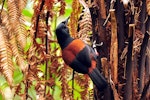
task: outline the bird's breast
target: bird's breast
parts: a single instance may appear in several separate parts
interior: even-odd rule
[[[68,63],[68,65],[72,63],[72,62],[76,57],[78,53],[84,49],[86,45],[85,44],[82,40],[78,39],[76,39],[72,41],[67,47],[62,50],[62,54],[63,60],[64,60],[67,65]]]

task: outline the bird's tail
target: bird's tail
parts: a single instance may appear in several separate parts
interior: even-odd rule
[[[96,68],[92,70],[93,71],[88,74],[91,79],[98,89],[100,91],[104,90],[107,86],[108,84],[106,80],[102,75],[98,69]]]

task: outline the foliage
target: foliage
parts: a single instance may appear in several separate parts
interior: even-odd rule
[[[149,34],[150,29],[149,0],[136,0],[130,0],[124,4],[124,0],[53,0],[2,0],[0,3],[0,45],[0,99],[6,99],[4,100],[12,99],[16,100],[20,99],[27,100],[33,99],[34,100],[43,100],[47,99],[52,100],[79,100],[108,99],[114,98],[115,100],[124,99],[145,99],[150,97],[149,89],[150,79],[150,55],[149,51],[150,47]],[[93,84],[87,75],[83,75],[75,72],[64,63],[61,57],[61,50],[56,40],[55,31],[56,27],[60,22],[68,17],[70,15],[70,21],[68,26],[71,34],[75,38],[79,38],[93,47],[93,42],[97,47],[95,49],[99,54],[99,60],[102,66],[98,66],[104,76],[107,78],[109,85],[107,90],[99,92],[95,86],[93,90]]]

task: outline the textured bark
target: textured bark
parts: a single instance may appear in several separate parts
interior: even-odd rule
[[[149,80],[146,84],[144,88],[142,93],[141,98],[140,100],[146,100],[146,94],[148,94],[148,92],[150,84],[150,77]]]
[[[146,32],[144,37],[143,42],[141,46],[140,56],[139,61],[139,93],[141,94],[142,91],[144,86],[144,72],[145,68],[146,56],[146,50],[149,38],[149,34]],[[146,24],[147,28],[146,29],[149,33],[150,29],[150,18],[149,16]]]
[[[106,37],[107,39],[106,35],[106,31],[104,26],[103,28],[103,24],[106,18],[106,11],[105,4],[104,0],[95,0],[95,1],[97,5],[97,18],[96,25],[98,25],[94,28],[97,30],[98,38],[99,36],[98,40],[99,44],[101,42],[103,42],[103,46],[102,44],[101,49],[99,49],[99,53],[103,55],[100,56],[102,56],[108,57],[108,48],[107,44],[108,46],[107,42],[108,44]]]
[[[117,23],[115,13],[115,9],[110,9],[111,23],[111,43],[110,54],[110,58],[111,70],[111,74],[113,82],[116,84],[118,83],[118,44],[117,29]]]
[[[139,18],[140,26],[139,27],[142,33],[145,34],[145,28],[146,30],[145,26],[146,12],[146,0],[142,0],[141,12],[140,13]]]
[[[133,38],[135,30],[135,25],[133,24],[129,24],[129,38],[128,51],[127,55],[126,70],[126,81],[125,92],[126,90],[124,97],[125,100],[132,100],[132,80],[133,68],[132,63],[133,65],[133,57],[132,53],[133,55],[132,49],[133,51]]]
[[[100,60],[102,57],[106,57],[106,59],[109,55],[108,54],[109,48],[107,39],[106,34],[107,34],[105,28],[104,26],[103,28],[103,24],[106,18],[106,14],[105,1],[103,0],[94,0],[93,3],[92,8],[91,6],[90,11],[92,19],[92,28],[93,36],[93,40],[96,40],[96,44],[97,42],[98,44],[102,42],[103,42],[103,45],[99,47],[97,47],[98,53],[100,54],[99,56]],[[104,89],[106,90],[102,92],[98,91],[95,87],[94,92],[94,99],[97,100],[101,100],[99,99],[106,100],[111,100],[113,98],[112,95],[111,87],[109,85],[107,89]],[[98,69],[101,69],[100,65]]]
[[[124,38],[125,34],[125,16],[124,7],[122,2],[119,1],[121,0],[115,0],[117,1],[116,8],[117,23],[118,25],[118,33],[117,31],[118,35],[118,43],[119,53],[121,53],[121,51],[122,51],[124,47],[125,37]]]

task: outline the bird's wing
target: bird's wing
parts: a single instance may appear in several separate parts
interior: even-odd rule
[[[89,47],[86,45],[78,54],[77,56],[76,54],[76,59],[84,65],[89,68],[90,66],[91,68],[91,56]]]
[[[88,74],[89,70],[84,64],[77,59],[75,58],[69,66],[71,67],[76,71],[83,74]]]

